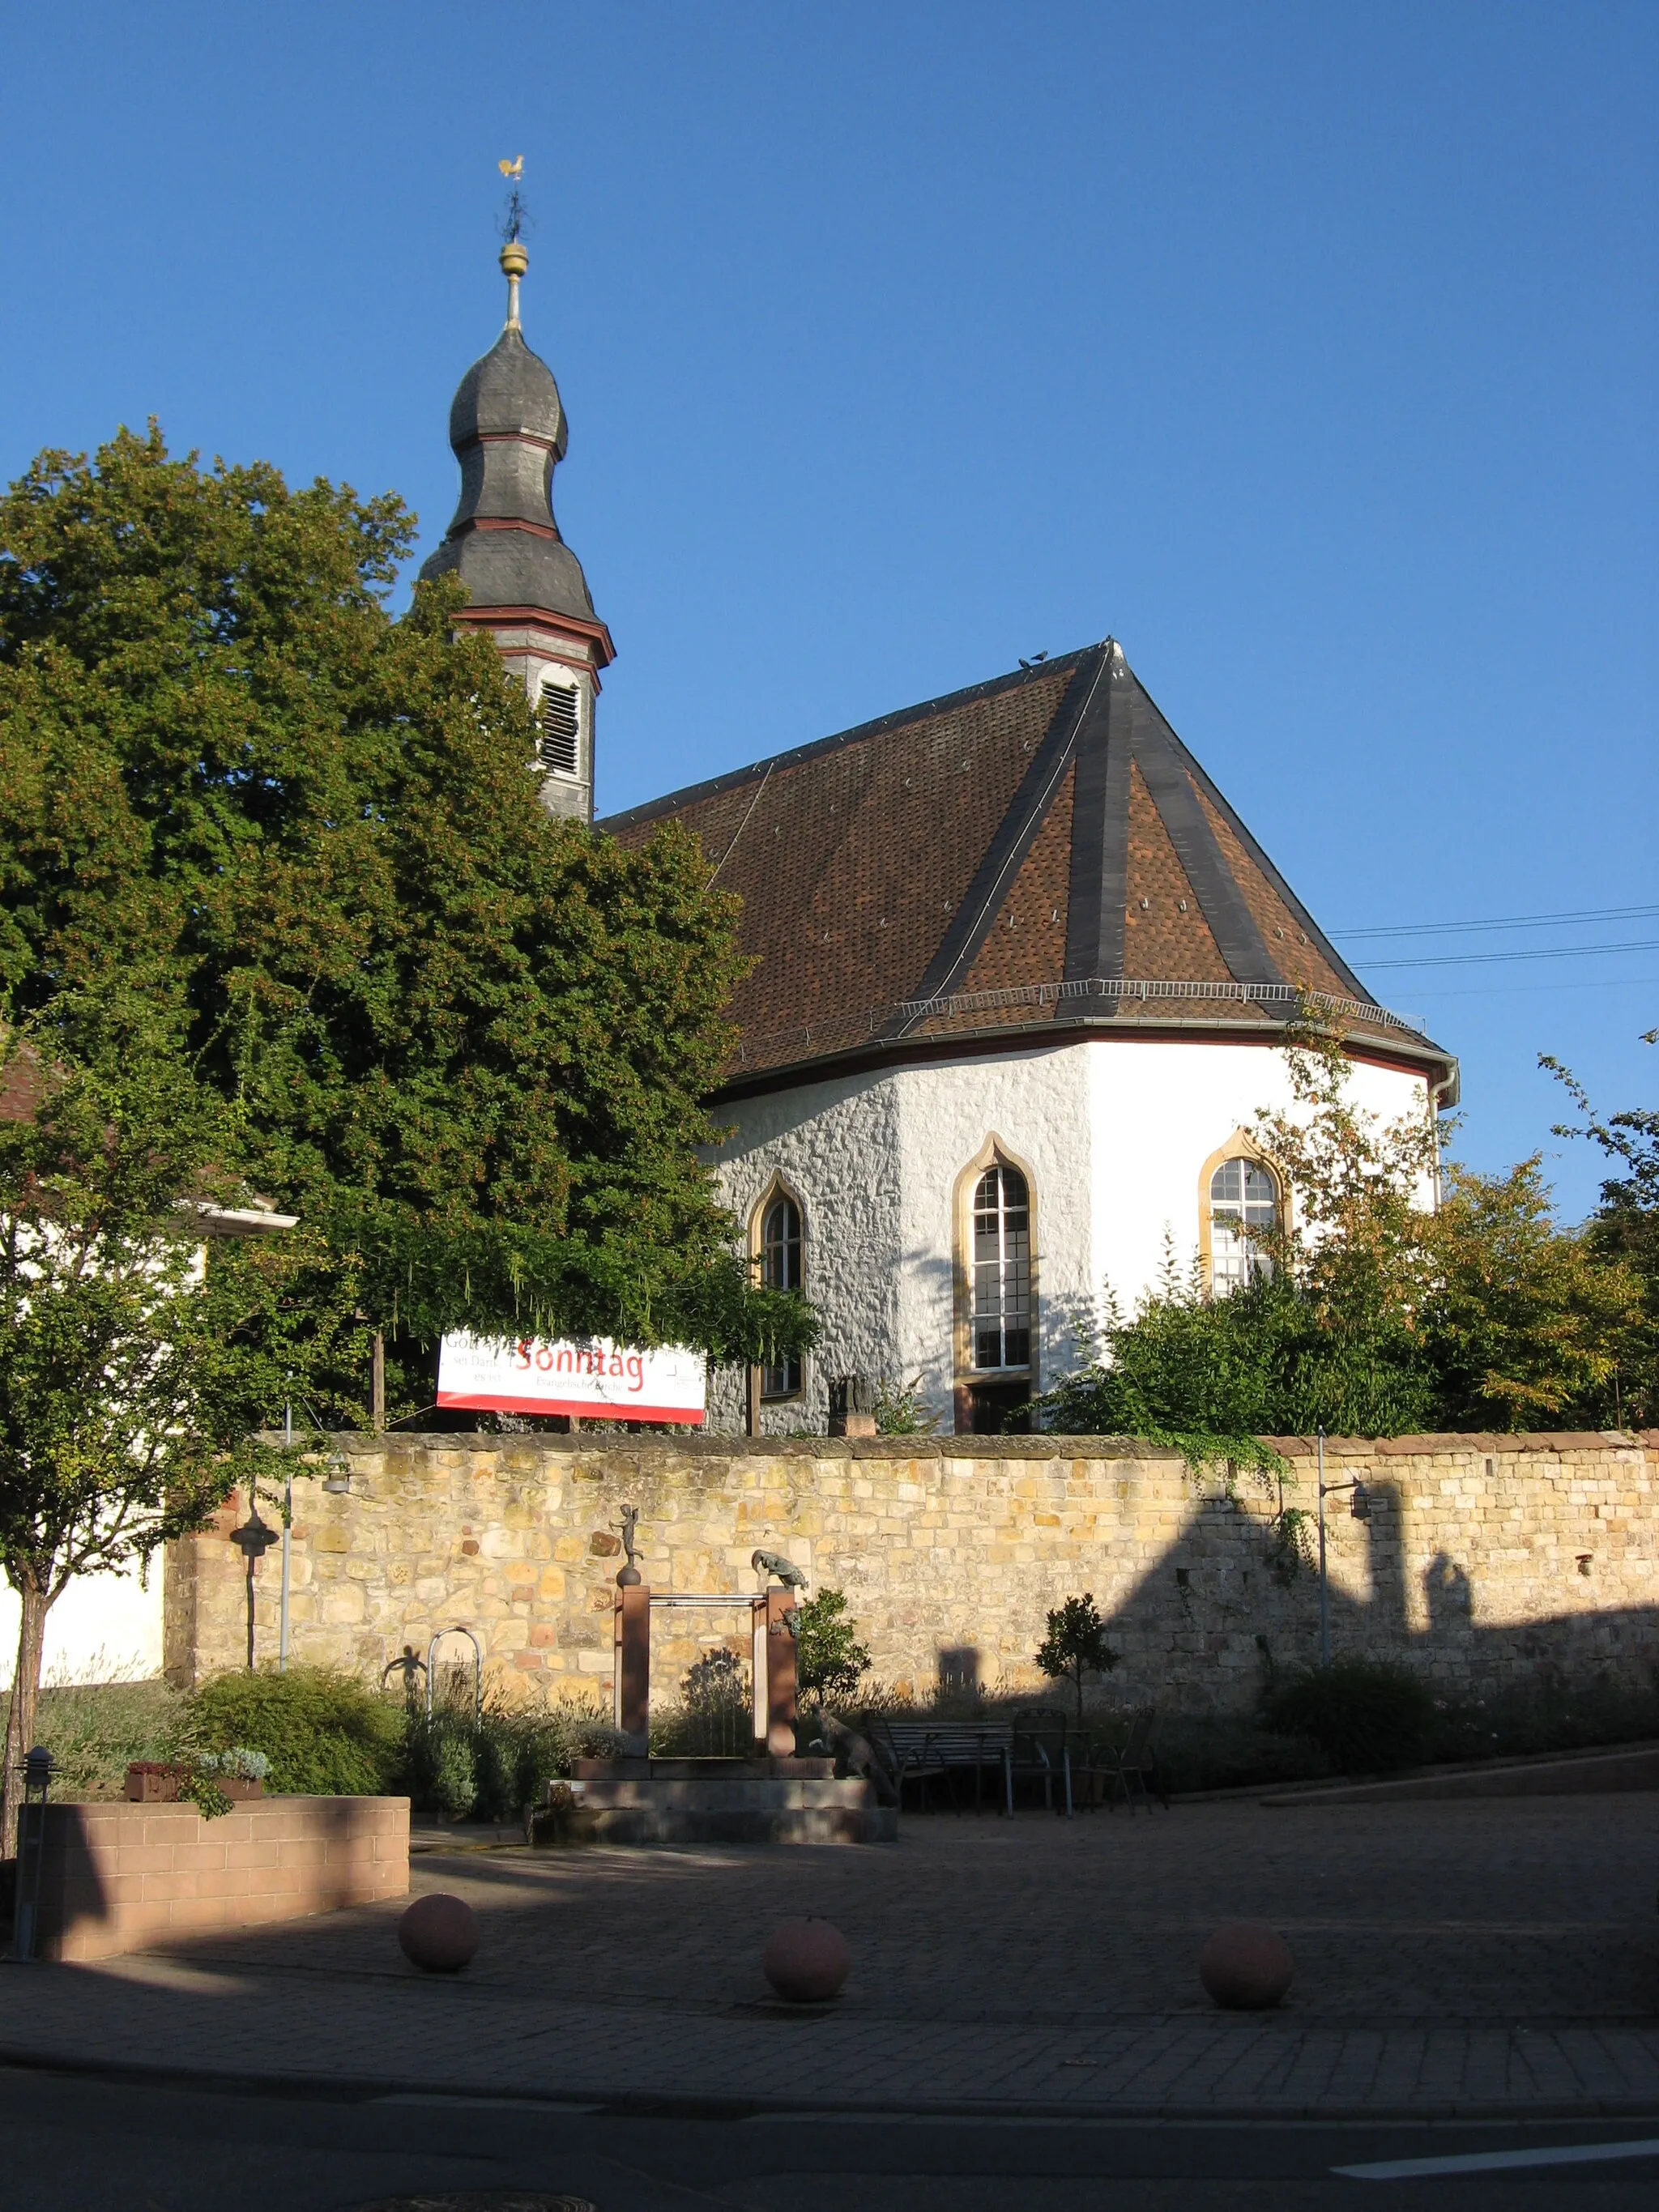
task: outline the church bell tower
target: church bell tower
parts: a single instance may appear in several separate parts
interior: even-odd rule
[[[608,628],[596,617],[580,564],[561,536],[552,508],[553,475],[568,447],[568,422],[552,373],[524,341],[520,319],[520,287],[529,258],[516,234],[499,256],[508,289],[507,321],[495,345],[463,377],[451,408],[449,438],[463,475],[459,501],[445,539],[420,571],[423,580],[454,574],[471,592],[456,623],[489,631],[507,666],[523,682],[537,717],[542,801],[553,815],[592,820],[594,723],[600,672],[615,656]]]

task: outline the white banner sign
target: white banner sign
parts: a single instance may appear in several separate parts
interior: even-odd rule
[[[680,1346],[646,1351],[600,1339],[552,1342],[530,1339],[504,1343],[459,1334],[442,1337],[436,1403],[442,1407],[542,1414],[562,1414],[701,1425],[705,1419],[706,1366],[702,1354]]]

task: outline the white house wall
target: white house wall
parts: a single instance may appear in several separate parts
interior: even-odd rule
[[[49,1684],[136,1680],[161,1674],[163,1662],[162,1563],[159,1558],[152,1564],[147,1589],[142,1586],[138,1570],[85,1577],[72,1582],[47,1614],[42,1678]],[[0,1581],[0,1689],[9,1688],[15,1675],[20,1626],[20,1599],[9,1584]]]
[[[1196,1254],[1204,1204],[1200,1183],[1206,1162],[1261,1109],[1289,1109],[1294,1103],[1282,1054],[1244,1043],[1103,1038],[823,1080],[738,1101],[721,1109],[734,1133],[714,1156],[726,1201],[744,1224],[775,1176],[782,1176],[802,1205],[805,1228],[805,1285],[823,1328],[801,1399],[763,1407],[764,1431],[823,1431],[829,1376],[853,1373],[921,1383],[927,1405],[951,1425],[955,1199],[958,1178],[993,1137],[1031,1173],[1036,1212],[1039,1358],[1045,1383],[1076,1362],[1078,1327],[1092,1323],[1108,1281],[1126,1312],[1158,1276],[1168,1231],[1183,1266]],[[1388,1120],[1425,1110],[1423,1077],[1361,1062],[1352,1066],[1351,1102]],[[742,1426],[741,1383],[727,1370],[711,1399],[710,1426],[730,1431]]]

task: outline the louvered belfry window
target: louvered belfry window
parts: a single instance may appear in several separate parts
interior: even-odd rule
[[[577,690],[567,685],[550,683],[544,686],[540,697],[541,756],[543,767],[550,773],[574,778],[579,770],[579,702]]]
[[[1031,1267],[1029,1190],[1024,1176],[1017,1170],[1000,1164],[987,1169],[975,1188],[973,1208],[973,1364],[977,1370],[1029,1368],[1030,1361]]]

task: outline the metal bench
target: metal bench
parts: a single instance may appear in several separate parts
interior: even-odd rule
[[[904,1783],[914,1778],[920,1785],[922,1806],[926,1806],[927,1783],[935,1776],[944,1778],[951,1790],[952,1809],[957,1810],[954,1776],[959,1771],[971,1771],[974,1777],[975,1813],[981,1809],[984,1775],[988,1770],[1000,1772],[1004,1811],[1012,1815],[1013,1729],[1006,1723],[893,1720],[882,1714],[870,1719],[870,1732],[876,1736],[891,1765],[901,1808]]]

